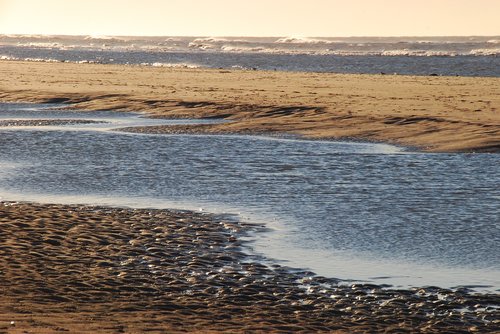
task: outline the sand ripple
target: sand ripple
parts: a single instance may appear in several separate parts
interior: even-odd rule
[[[3,202],[0,207],[0,331],[21,332],[26,329],[41,332],[143,332],[214,331],[237,332],[251,331],[280,332],[410,332],[421,331],[434,333],[467,331],[492,332],[500,330],[499,295],[470,294],[467,290],[452,291],[436,288],[405,290],[386,290],[374,285],[337,286],[337,281],[276,265],[269,267],[257,262],[242,251],[240,237],[260,227],[225,220],[215,216],[182,211],[123,209],[70,205],[49,205]]]

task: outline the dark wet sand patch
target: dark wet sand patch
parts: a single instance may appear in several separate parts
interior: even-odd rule
[[[52,126],[71,125],[94,124],[103,124],[108,122],[100,121],[89,120],[73,119],[30,119],[28,120],[0,120],[0,127],[8,127],[31,126]]]
[[[143,209],[128,209],[75,205],[46,205],[27,203],[1,202],[0,210],[0,332],[84,332],[88,333],[151,332],[311,332],[406,332],[455,333],[471,331],[486,333],[500,331],[499,296],[491,294],[472,294],[465,289],[454,291],[434,287],[408,290],[392,290],[373,285],[338,286],[337,281],[277,265],[265,266],[246,253],[241,236],[260,230],[258,226],[228,220],[220,216],[182,211]]]

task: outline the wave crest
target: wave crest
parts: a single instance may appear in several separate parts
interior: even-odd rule
[[[379,53],[379,55],[384,56],[411,56],[422,57],[443,56],[456,56],[459,54],[455,52],[454,52],[434,50],[417,50],[402,49],[398,50],[386,50]]]
[[[84,40],[88,40],[103,41],[118,41],[122,42],[126,40],[115,36],[96,35],[89,35],[84,38]]]
[[[471,56],[472,55],[479,56],[496,56],[500,55],[500,48],[496,48],[494,49],[475,49],[470,51]]]
[[[321,39],[316,39],[304,37],[284,37],[275,41],[275,43],[282,44],[331,44],[340,43],[337,41],[333,41]]]
[[[262,47],[245,47],[228,45],[224,45],[222,46],[221,46],[220,50],[226,52],[238,52],[242,53],[249,52],[262,52],[266,51],[266,49]]]
[[[17,46],[22,47],[45,48],[60,48],[64,47],[63,45],[59,43],[49,42],[30,42],[28,43],[17,43]]]
[[[206,43],[190,42],[188,45],[189,48],[203,50],[210,50],[215,48],[215,46],[211,44]]]
[[[207,43],[248,43],[249,41],[241,39],[233,39],[218,37],[200,37],[202,38],[197,38],[192,41],[192,43],[200,44]]]

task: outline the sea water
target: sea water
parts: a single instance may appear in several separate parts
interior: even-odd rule
[[[288,71],[351,73],[376,73],[422,75],[500,76],[500,36],[478,37],[376,37],[324,38],[276,37],[257,38],[253,37],[121,37],[95,36],[0,35],[0,59],[57,62],[121,64],[168,67],[243,69]]]
[[[31,126],[0,128],[0,197],[5,200],[26,200],[61,203],[91,203],[124,206],[191,209],[207,212],[235,214],[242,220],[266,225],[271,230],[253,235],[250,245],[255,253],[292,267],[309,268],[319,274],[340,279],[344,282],[360,281],[401,287],[435,285],[446,287],[469,286],[497,292],[500,287],[500,177],[498,173],[499,154],[427,154],[382,144],[306,140],[259,136],[153,135],[122,133],[113,130],[124,126],[168,124],[176,121],[145,119],[139,115],[108,112],[84,113],[51,110],[42,105],[0,104],[0,120],[25,119],[82,119],[106,122],[97,124],[77,124],[45,127]]]

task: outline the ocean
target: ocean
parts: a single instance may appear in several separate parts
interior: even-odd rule
[[[163,67],[206,68],[316,72],[419,75],[473,76],[500,77],[500,36],[476,37],[359,37],[337,38],[262,37],[122,37],[98,36],[0,35],[0,60],[25,60],[29,61],[120,64]]]

